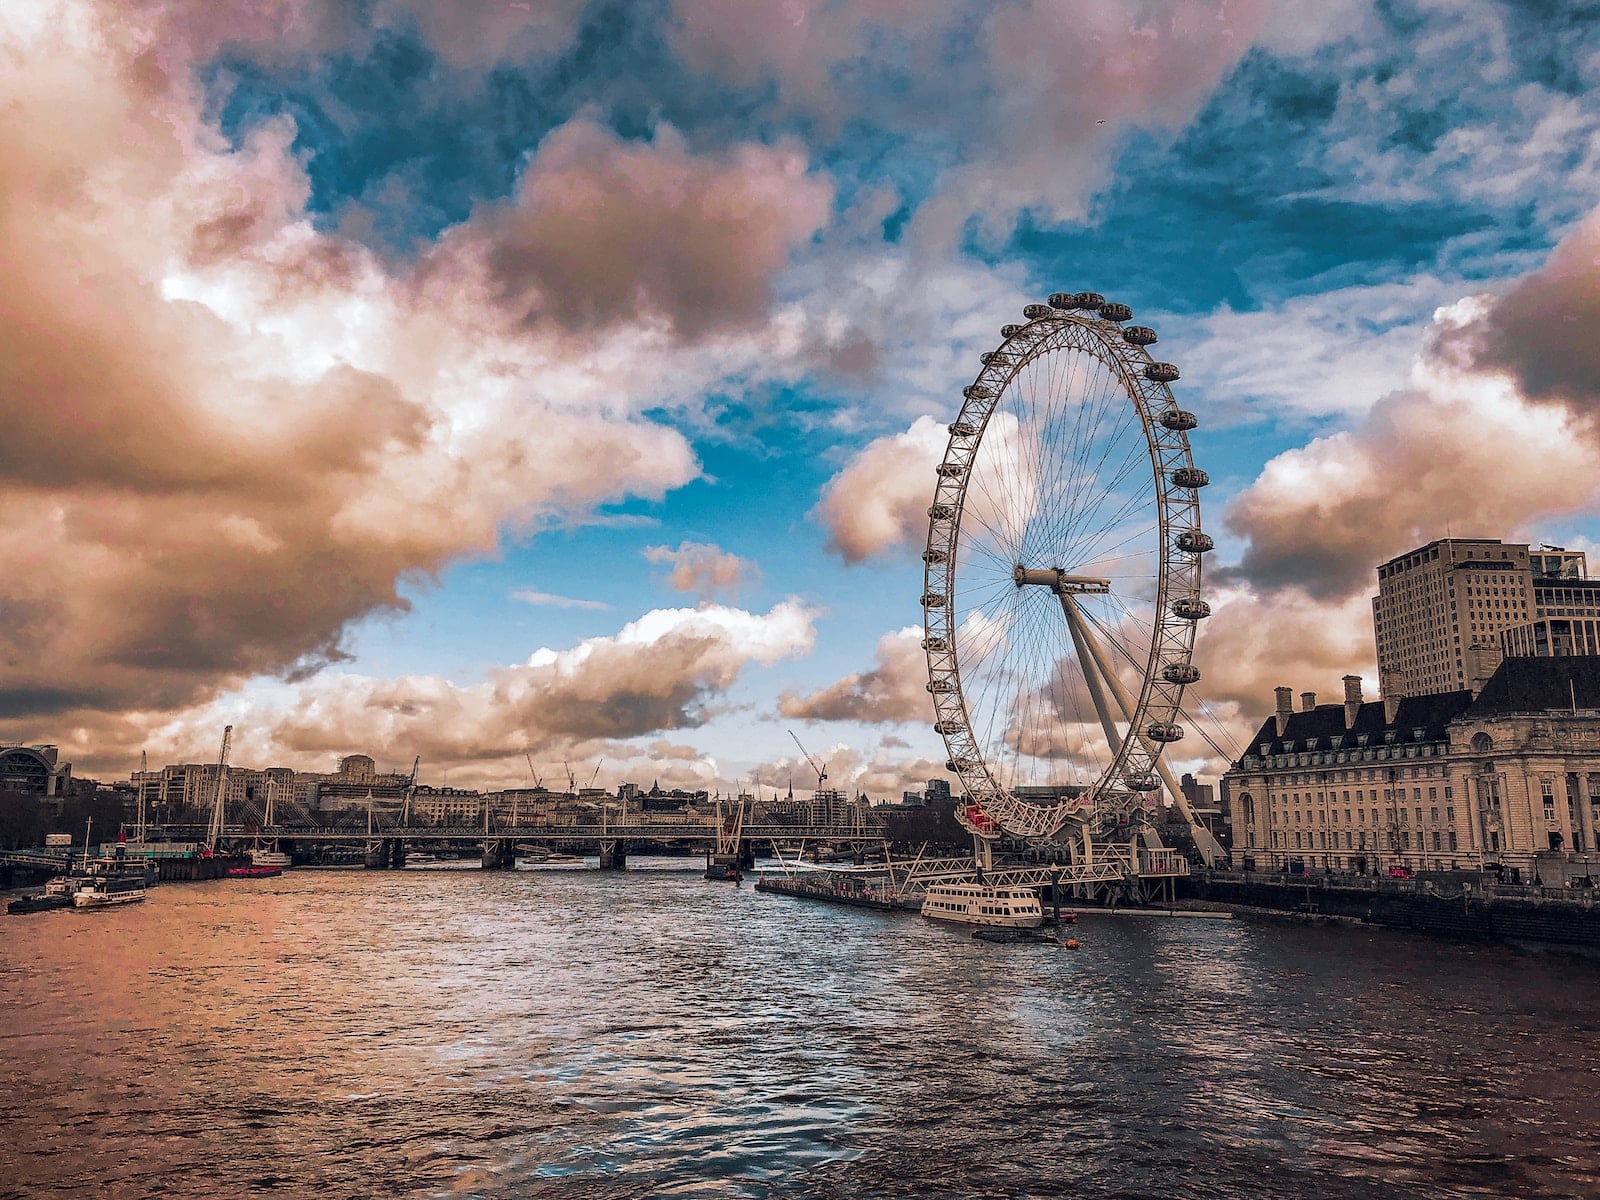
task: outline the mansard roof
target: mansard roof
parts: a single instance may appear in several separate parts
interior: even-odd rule
[[[1392,723],[1385,721],[1382,701],[1369,701],[1360,705],[1354,724],[1346,730],[1344,704],[1325,704],[1291,714],[1281,737],[1277,731],[1276,716],[1268,717],[1244,750],[1244,755],[1270,755],[1331,750],[1336,736],[1344,749],[1356,747],[1364,734],[1368,746],[1384,745],[1392,731],[1396,745],[1416,741],[1416,730],[1422,729],[1422,741],[1444,740],[1447,726],[1458,717],[1489,717],[1499,714],[1600,708],[1600,656],[1505,658],[1475,699],[1465,690],[1403,698]]]
[[[1473,699],[1467,690],[1404,698],[1399,704],[1394,723],[1385,722],[1383,701],[1362,702],[1350,729],[1345,727],[1345,708],[1342,703],[1317,705],[1313,710],[1290,713],[1283,735],[1277,733],[1276,715],[1267,719],[1243,752],[1248,755],[1260,755],[1265,743],[1267,755],[1334,749],[1333,738],[1341,738],[1342,748],[1355,748],[1363,735],[1369,747],[1386,744],[1386,734],[1393,732],[1397,743],[1417,741],[1415,730],[1423,729],[1422,741],[1442,741],[1448,723],[1468,708]]]

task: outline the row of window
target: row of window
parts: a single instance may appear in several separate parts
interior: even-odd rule
[[[1379,810],[1362,808],[1351,809],[1345,808],[1343,824],[1352,825],[1367,825],[1369,810],[1371,824],[1379,826]],[[1419,806],[1413,810],[1391,807],[1384,809],[1386,823],[1408,824],[1408,813],[1415,811],[1415,824],[1423,824],[1423,809]],[[1339,809],[1317,809],[1315,815],[1317,824],[1339,824]],[[1312,824],[1313,811],[1307,809],[1294,809],[1292,815],[1292,824]],[[1281,811],[1275,806],[1269,809],[1269,823],[1290,824],[1290,813]],[[1453,823],[1456,819],[1454,805],[1445,807],[1445,822]],[[1431,822],[1437,824],[1440,819],[1438,806],[1434,806],[1429,809]]]
[[[1396,849],[1403,851],[1430,849],[1430,836],[1418,830],[1414,839],[1410,832],[1402,831],[1386,845],[1375,833],[1370,840],[1365,832],[1354,834],[1345,830],[1342,845],[1344,849],[1365,850]],[[1276,848],[1289,848],[1301,850],[1341,848],[1339,831],[1273,832],[1271,845]],[[1432,831],[1431,836],[1431,849],[1435,851],[1458,851],[1458,835],[1454,832]]]

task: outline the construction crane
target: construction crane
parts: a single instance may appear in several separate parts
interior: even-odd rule
[[[206,845],[214,854],[221,839],[224,822],[224,811],[228,757],[231,744],[232,724],[225,726],[219,757],[217,787],[206,841]]]
[[[602,758],[598,761],[594,772],[591,777],[588,787],[593,788],[603,765],[604,759]]]
[[[800,751],[817,775],[817,783],[816,787],[818,791],[822,790],[823,784],[827,778],[826,763],[819,764],[800,742],[797,736],[791,729],[789,733]]]
[[[563,760],[563,765],[566,771],[568,782],[568,793],[575,796],[577,792],[575,777],[569,763]]]
[[[531,753],[525,751],[525,757],[530,773],[534,790],[539,790],[543,788],[542,778],[538,773],[531,759]]]

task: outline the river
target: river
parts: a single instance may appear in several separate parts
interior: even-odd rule
[[[1077,949],[978,943],[916,917],[836,908],[663,870],[551,871],[290,872],[278,879],[161,885],[142,906],[0,918],[0,1196],[195,1196],[840,1197],[1594,1197],[1600,1190],[1600,963],[1558,954],[1459,945],[1360,927],[1083,915]]]

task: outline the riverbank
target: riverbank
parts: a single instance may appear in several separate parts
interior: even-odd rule
[[[1357,921],[1372,925],[1482,943],[1505,942],[1547,944],[1600,952],[1600,905],[1588,897],[1557,898],[1546,895],[1506,895],[1458,886],[1451,894],[1429,885],[1395,886],[1379,880],[1353,881],[1337,877],[1273,877],[1253,879],[1199,874],[1179,883],[1178,893],[1187,901],[1218,903],[1250,910]]]

